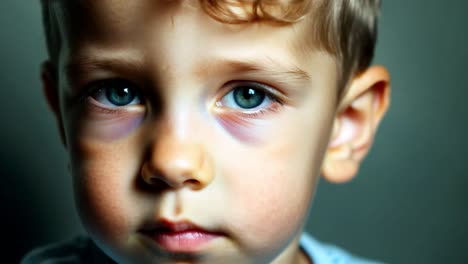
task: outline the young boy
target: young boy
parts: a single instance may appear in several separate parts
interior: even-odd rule
[[[389,75],[384,67],[369,65],[373,55],[379,0],[218,1],[214,0],[42,0],[50,59],[42,67],[42,79],[46,98],[57,119],[63,143],[70,155],[77,208],[89,238],[80,238],[33,251],[21,263],[370,263],[333,246],[322,244],[302,231],[320,175],[332,182],[341,183],[352,179],[369,149],[377,127],[389,104]]]

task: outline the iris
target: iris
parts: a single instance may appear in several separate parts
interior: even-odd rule
[[[265,92],[249,87],[238,87],[233,91],[233,95],[235,103],[240,107],[246,109],[251,109],[257,107],[262,104],[266,96]]]
[[[122,106],[130,104],[135,98],[136,97],[136,93],[134,89],[130,86],[124,82],[116,82],[105,90],[105,92],[106,96],[110,103],[111,103],[117,106]]]

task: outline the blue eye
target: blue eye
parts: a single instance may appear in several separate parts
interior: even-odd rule
[[[230,91],[221,99],[220,104],[226,107],[237,109],[254,110],[266,108],[273,103],[279,101],[268,91],[269,89],[260,84],[252,83],[248,83],[246,84],[242,84],[237,86]]]
[[[137,88],[136,85],[129,81],[121,79],[114,79],[110,80],[105,80],[98,83],[94,85],[94,90],[91,94],[91,97],[97,101],[105,105],[117,107],[125,106],[129,105],[140,104],[142,100]]]

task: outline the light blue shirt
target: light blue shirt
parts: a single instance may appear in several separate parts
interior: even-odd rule
[[[301,236],[300,242],[300,246],[308,256],[312,260],[314,264],[382,264],[382,262],[373,261],[357,257],[333,245],[322,243],[318,241],[306,233]]]

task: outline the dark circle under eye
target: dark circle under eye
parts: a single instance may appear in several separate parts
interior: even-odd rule
[[[120,80],[115,80],[108,83],[104,84],[105,88],[105,94],[109,102],[117,106],[122,106],[130,104],[134,100],[137,95],[136,90],[131,83],[126,81]]]
[[[245,109],[251,109],[261,105],[264,100],[266,96],[265,92],[261,91],[261,90],[249,87],[239,87],[234,90],[233,94],[236,104]]]

